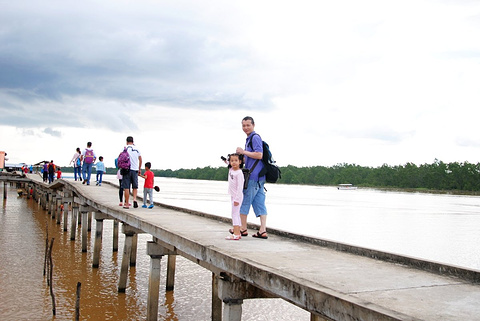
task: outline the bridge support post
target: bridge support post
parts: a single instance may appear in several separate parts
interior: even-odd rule
[[[228,277],[218,278],[218,295],[221,300],[224,304],[223,314],[222,321],[241,321],[243,299],[246,294],[242,286],[245,282],[237,280],[234,280]]]
[[[148,241],[147,244],[147,255],[151,256],[150,269],[148,290],[147,311],[147,321],[157,321],[158,312],[159,292],[160,282],[161,260],[164,255],[168,255],[170,257],[175,257],[176,254],[162,246],[154,241]]]
[[[42,191],[41,202],[41,203],[43,210],[47,211],[47,203],[48,197],[48,193],[44,191]]]
[[[119,228],[119,223],[117,219],[113,220],[113,252],[118,252],[118,246]]]
[[[174,289],[175,278],[176,262],[176,254],[170,254],[168,255],[167,264],[167,270],[166,287],[166,291],[173,291]]]
[[[56,204],[57,208],[58,212],[57,210],[56,221],[57,225],[60,225],[61,221],[62,213],[63,212],[61,206],[62,208],[62,198],[58,196]]]
[[[92,223],[92,219],[93,213],[92,211],[89,211],[87,217],[88,222],[87,227],[87,231],[90,232],[91,232]]]
[[[4,186],[3,185],[3,190],[4,194],[3,192],[3,198],[6,199],[7,199],[7,183],[5,180],[3,184]]]
[[[87,228],[88,228],[87,224],[83,224],[81,229],[82,233],[82,252],[87,252],[88,238],[88,232]],[[84,222],[88,219],[88,207],[83,205],[80,208],[81,215]]]
[[[223,321],[241,321],[243,299],[264,298],[273,298],[274,296],[244,281],[226,273],[222,272],[218,280],[218,297],[224,302],[223,317]]]
[[[63,228],[64,231],[67,231],[68,219],[69,205],[69,201],[73,198],[71,198],[69,193],[65,192],[64,194],[63,203],[63,217],[64,221]]]
[[[123,232],[125,235],[124,252],[123,252],[120,276],[118,284],[118,292],[125,292],[126,286],[129,267],[131,264],[132,251],[135,250],[136,251],[136,239],[134,247],[134,239],[136,234],[144,232],[134,228],[125,224],[122,225]],[[136,253],[135,254],[136,259]]]
[[[211,316],[211,320],[214,321],[222,321],[222,301],[219,297],[218,289],[219,285],[218,286],[219,279],[217,275],[213,272],[212,273],[212,299]]]
[[[82,224],[82,215],[79,215],[77,216],[78,220],[78,226],[81,226]]]
[[[69,204],[68,202],[64,202],[64,208],[63,218],[64,220],[63,225],[63,229],[66,233],[67,229],[68,221],[69,208]]]
[[[135,267],[136,265],[137,253],[138,239],[138,235],[136,232],[132,237],[132,246],[130,258],[130,267]]]
[[[47,204],[48,214],[52,215],[52,206],[53,200],[52,202],[53,196],[54,195],[50,192],[47,192]]]
[[[50,204],[51,210],[52,219],[56,220],[57,214],[57,195],[54,193],[52,193],[51,196],[51,200]]]
[[[149,279],[148,288],[147,311],[147,321],[157,321],[158,312],[159,292],[161,268],[161,260],[164,254],[163,247],[152,241],[147,242],[147,255],[151,256],[150,263]]]
[[[94,244],[92,268],[98,268],[99,266],[99,262],[102,243],[103,233],[103,221],[108,218],[108,216],[100,212],[95,212],[96,227]]]
[[[122,292],[121,293],[125,292],[126,288],[127,278],[128,272],[131,253],[133,238],[133,233],[125,233],[124,251],[123,252],[121,268],[119,281],[118,286],[118,292]]]
[[[72,208],[72,212],[71,227],[70,240],[75,240],[76,232],[77,217],[78,217],[79,208],[77,204],[74,204]]]

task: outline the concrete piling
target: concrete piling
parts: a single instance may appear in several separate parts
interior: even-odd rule
[[[103,223],[104,219],[108,219],[110,217],[100,212],[95,212],[95,219],[96,223],[95,238],[94,243],[93,258],[92,267],[94,268],[98,268],[99,266],[100,255],[102,243],[103,233]]]
[[[72,212],[71,227],[70,236],[70,240],[75,240],[76,234],[77,220],[79,209],[78,205],[76,204],[74,204],[72,208]]]
[[[87,252],[88,238],[88,232],[87,227],[88,229],[88,224],[83,224],[81,228],[82,234],[82,252]],[[82,205],[80,208],[81,215],[84,222],[88,220],[88,207]]]
[[[125,235],[124,249],[122,259],[121,267],[120,276],[118,284],[118,292],[123,293],[125,292],[126,288],[127,279],[129,266],[132,247],[133,237],[134,233],[132,232],[126,232]]]
[[[150,265],[149,277],[148,290],[147,313],[147,321],[157,321],[158,310],[159,292],[161,268],[161,260],[164,254],[164,248],[154,242],[150,241],[147,244],[147,255],[151,256]]]
[[[118,220],[113,220],[113,252],[118,252],[118,244],[119,228],[119,224]]]

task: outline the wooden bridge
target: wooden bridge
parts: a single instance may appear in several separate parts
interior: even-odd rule
[[[243,300],[269,297],[281,298],[310,312],[312,321],[325,320],[480,320],[480,271],[451,266],[294,234],[270,229],[268,241],[245,236],[241,241],[227,241],[223,238],[231,224],[228,219],[157,203],[153,209],[131,208],[127,210],[118,206],[118,188],[106,183],[100,188],[84,185],[80,182],[61,180],[49,185],[44,183],[38,175],[32,174],[25,177],[0,176],[2,181],[17,181],[33,191],[33,195],[56,220],[58,224],[62,223],[61,204],[66,211],[63,215],[63,227],[66,232],[70,223],[70,238],[75,241],[77,220],[87,222],[90,214],[94,213],[96,223],[95,240],[93,250],[93,267],[98,269],[104,220],[109,218],[115,221],[113,234],[117,234],[117,242],[113,245],[118,247],[118,222],[122,222],[122,228],[125,238],[120,276],[118,282],[118,292],[126,291],[129,266],[135,263],[138,232],[152,234],[152,240],[147,243],[147,254],[151,256],[150,277],[148,291],[147,320],[157,320],[161,261],[164,255],[168,257],[166,281],[167,290],[174,290],[175,255],[181,255],[212,272],[212,320],[241,321]],[[87,251],[87,230],[90,224],[82,224],[82,251]],[[255,226],[250,225],[248,233],[253,234]]]

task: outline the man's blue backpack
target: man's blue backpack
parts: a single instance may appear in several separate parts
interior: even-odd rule
[[[281,172],[275,161],[269,148],[269,144],[262,140],[263,152],[262,162],[264,166],[262,170],[260,171],[259,176],[260,177],[265,175],[266,179],[266,182],[271,183],[276,183],[278,179],[281,179]],[[252,136],[249,143],[250,148],[253,150],[252,142],[253,136]],[[254,134],[257,135],[259,134]]]

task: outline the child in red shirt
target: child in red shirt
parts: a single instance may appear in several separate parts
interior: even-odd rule
[[[60,167],[58,167],[57,170],[57,179],[61,179],[62,172],[61,171]]]
[[[145,171],[144,175],[140,174],[141,177],[145,179],[143,193],[143,204],[142,208],[147,208],[147,204],[146,206],[147,200],[147,196],[148,194],[150,200],[150,204],[148,207],[150,209],[154,208],[153,199],[154,177],[154,173],[150,170],[151,168],[151,163],[146,161],[145,166]]]

